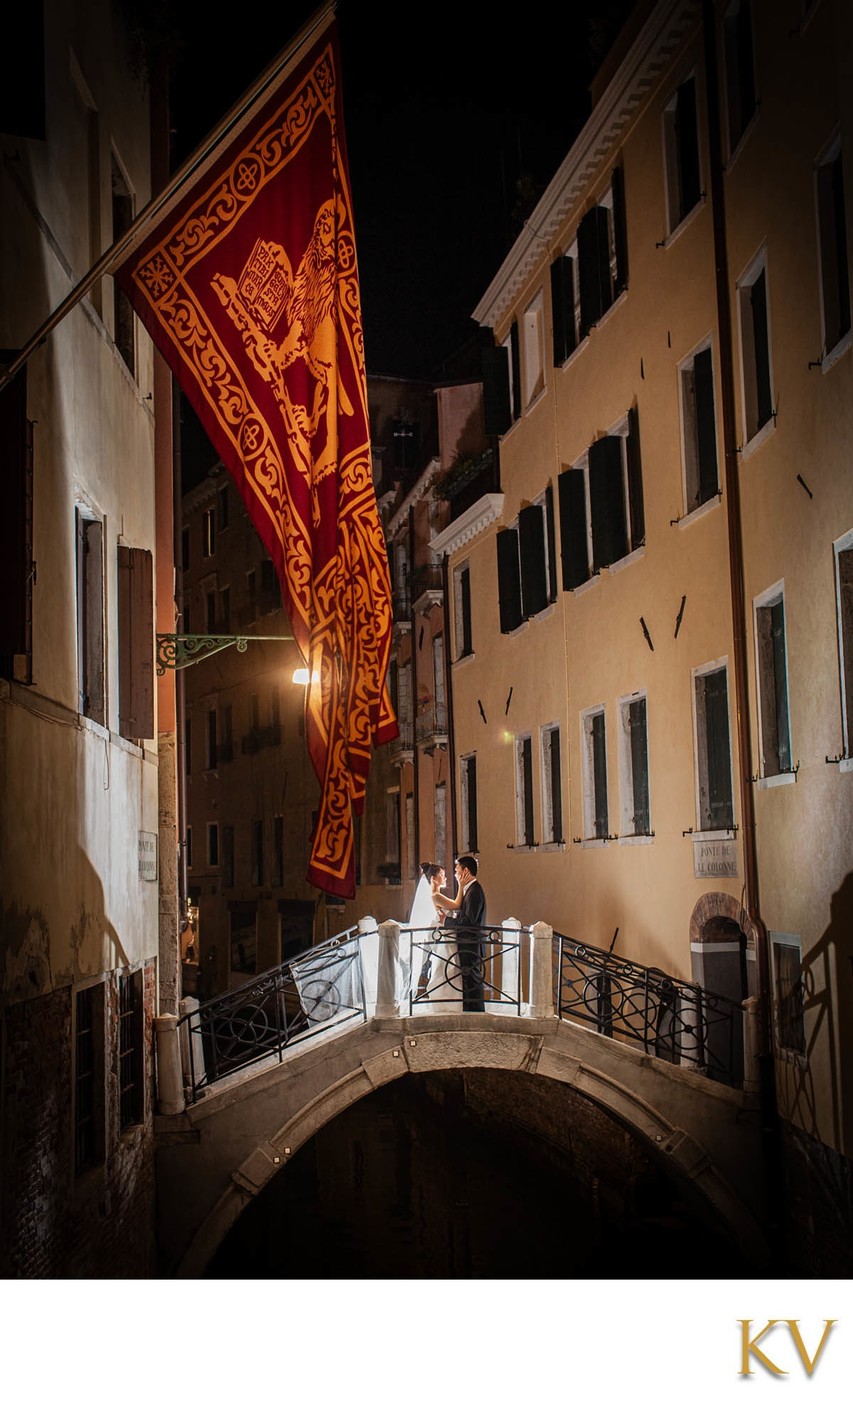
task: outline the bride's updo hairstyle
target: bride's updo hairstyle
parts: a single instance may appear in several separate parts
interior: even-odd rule
[[[424,877],[430,880],[441,870],[440,864],[429,862],[425,862],[420,864],[421,871]]]

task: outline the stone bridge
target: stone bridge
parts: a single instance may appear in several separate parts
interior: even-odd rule
[[[438,1004],[430,1014],[405,1013],[391,983],[400,948],[400,927],[390,922],[378,929],[377,996],[364,1011],[292,1040],[286,1048],[210,1083],[186,1104],[184,1083],[172,1082],[178,1023],[171,1018],[158,1021],[160,1112],[156,1122],[160,1253],[164,1275],[201,1278],[222,1241],[246,1207],[320,1129],[363,1097],[406,1075],[449,1071],[507,1071],[538,1080],[557,1093],[570,1090],[620,1125],[661,1168],[696,1197],[759,1275],[769,1259],[766,1228],[763,1140],[753,1052],[753,1014],[745,1010],[744,1079],[735,1086],[641,1048],[629,1030],[617,1039],[619,1019],[632,1019],[623,1007],[613,1012],[613,984],[607,984],[607,1029],[566,1017],[565,963],[561,946],[561,986],[553,992],[554,935],[542,923],[528,932],[524,952],[505,950],[505,933],[496,955],[511,956],[514,969],[523,961],[525,984],[514,1000],[507,989],[480,1014],[443,1011]],[[591,965],[600,1001],[602,953],[592,952]],[[631,963],[631,989],[650,991]],[[617,975],[619,963],[608,957],[608,976]],[[565,957],[576,972],[578,951]],[[681,1011],[679,1031],[688,1031]]]

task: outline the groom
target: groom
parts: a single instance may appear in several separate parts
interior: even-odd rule
[[[485,1011],[483,973],[484,939],[483,927],[486,921],[486,898],[483,888],[477,879],[478,867],[476,858],[467,854],[456,858],[456,876],[463,893],[462,903],[451,919],[457,933],[457,950],[462,976],[463,1011],[480,1012]]]

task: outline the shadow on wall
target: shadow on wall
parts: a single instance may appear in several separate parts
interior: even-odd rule
[[[841,1075],[846,1068],[846,1059],[838,1053],[837,1040],[847,1038],[853,1014],[853,875],[851,871],[831,898],[829,923],[820,937],[803,957],[801,974],[803,1001],[806,1067],[784,1071],[780,1081],[780,1104],[791,1122],[808,1134],[821,1137],[816,1090],[829,1090],[832,1138],[822,1140],[840,1148],[851,1130],[844,1128]],[[819,1051],[825,1056],[825,1063],[815,1060]]]

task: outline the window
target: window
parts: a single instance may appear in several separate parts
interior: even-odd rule
[[[839,656],[844,758],[849,760],[853,757],[853,529],[834,544],[836,584]]]
[[[610,186],[598,204],[590,209],[581,220],[577,234],[577,249],[580,319],[579,338],[584,339],[627,286],[627,243],[622,168],[616,168]]]
[[[46,135],[45,120],[45,72],[44,5],[22,6],[20,16],[16,16],[16,36],[14,45],[4,46],[0,59],[0,132],[18,137],[44,140]]]
[[[153,559],[150,551],[119,545],[117,549],[119,691],[119,732],[125,738],[138,740],[151,739],[154,734],[154,622],[153,599]]]
[[[114,279],[114,335],[115,343],[124,362],[131,374],[135,376],[135,334],[133,309],[127,295]],[[133,200],[126,180],[114,153],[111,164],[112,184],[112,227],[114,243],[120,239],[133,223]]]
[[[477,818],[477,775],[476,754],[461,757],[460,763],[461,785],[461,817],[462,851],[473,852],[477,850],[478,823]]]
[[[210,590],[206,592],[205,600],[206,606],[206,629],[209,634],[215,634],[217,630],[216,605],[216,594],[215,590]]]
[[[222,871],[223,887],[228,888],[233,888],[235,883],[234,830],[233,825],[227,825],[222,827]]]
[[[534,846],[532,754],[532,744],[530,734],[515,737],[515,784],[516,806],[516,840],[518,845]]]
[[[282,886],[284,877],[284,820],[282,815],[274,815],[273,820],[273,858],[271,882],[273,886]]]
[[[553,494],[550,485],[537,501],[521,509],[516,524],[497,533],[498,583],[501,633],[508,633],[543,610],[557,596]]]
[[[446,702],[445,662],[444,655],[444,635],[440,633],[433,636],[432,647],[435,723],[436,732],[447,732]]]
[[[207,713],[207,751],[206,766],[208,770],[215,770],[218,766],[218,748],[217,713],[215,709],[209,709]]]
[[[188,870],[191,870],[193,865],[192,854],[192,827],[188,824],[185,831],[185,848],[186,866]]]
[[[220,713],[220,742],[218,752],[218,757],[221,762],[231,762],[233,758],[233,720],[232,705],[223,706]]]
[[[74,998],[74,1059],[75,1093],[74,1132],[75,1146],[75,1174],[80,1174],[104,1161],[106,1146],[105,993],[103,982],[93,986],[76,990]]]
[[[218,491],[217,499],[218,517],[218,530],[222,533],[229,525],[230,506],[229,505],[229,490],[227,485],[223,485]]]
[[[561,754],[559,725],[544,726],[541,732],[542,788],[543,839],[546,843],[559,843],[563,842]]]
[[[185,722],[184,754],[185,772],[187,777],[191,776],[192,768],[192,721],[190,717],[186,717]]]
[[[414,793],[407,793],[405,802],[406,824],[406,874],[408,880],[414,880],[417,873],[414,798]]]
[[[723,24],[723,38],[729,147],[729,155],[733,154],[756,110],[754,55],[751,10],[751,0],[734,0],[725,13]]]
[[[119,977],[119,1099],[120,1127],[122,1131],[144,1122],[144,987],[142,969]]]
[[[181,564],[183,572],[190,570],[190,529],[187,527],[183,527],[181,537]]]
[[[230,633],[231,625],[230,587],[223,587],[220,592],[221,621],[220,623],[221,633]]]
[[[79,709],[82,715],[103,725],[106,721],[105,688],[104,577],[103,524],[78,508],[76,516],[76,547],[78,685]]]
[[[273,562],[268,557],[261,561],[261,590],[262,612],[266,613],[281,606],[281,598],[280,589]]]
[[[767,778],[790,772],[792,767],[789,718],[784,598],[783,589],[777,587],[755,601],[756,669],[759,723],[759,737],[762,777]]]
[[[257,970],[257,909],[255,903],[230,903],[229,908],[229,939],[231,970],[243,974],[251,974]]]
[[[454,632],[456,661],[473,654],[472,638],[470,574],[469,564],[465,562],[456,567],[453,574],[454,590]]]
[[[694,671],[694,701],[698,818],[700,831],[728,829],[733,826],[733,801],[727,685],[727,668],[723,666]]]
[[[506,353],[510,417],[512,422],[516,421],[521,415],[521,381],[519,332],[517,322],[513,322],[508,335],[503,342],[503,348]]]
[[[559,366],[571,355],[579,343],[580,313],[577,242],[575,241],[567,252],[557,257],[551,266],[551,290],[553,347],[554,365]]]
[[[804,1055],[806,1049],[804,1019],[804,985],[802,975],[802,944],[798,937],[773,933],[771,937],[777,1041],[780,1048]]]
[[[819,250],[823,329],[823,357],[831,352],[851,330],[850,290],[841,146],[837,138],[816,170]]]
[[[263,820],[254,820],[252,824],[252,860],[251,881],[252,885],[262,886],[264,882],[264,827]]]
[[[644,837],[650,835],[649,782],[647,723],[647,703],[645,695],[637,694],[620,700],[621,752],[620,756],[622,817],[621,834],[626,837]]]
[[[181,630],[183,634],[188,635],[191,633],[191,604],[189,598],[183,603]]]
[[[744,402],[744,439],[747,444],[767,424],[773,415],[766,259],[763,252],[738,285],[738,293]]]
[[[563,587],[568,590],[579,586],[602,569],[613,564],[644,543],[645,535],[638,415],[632,408],[613,432],[595,442],[576,466],[559,475],[559,493]]]
[[[609,832],[605,714],[603,706],[584,713],[582,721],[584,811],[584,834],[587,839],[607,839]]]
[[[707,346],[689,357],[679,368],[680,384],[685,503],[685,511],[688,515],[720,493],[717,452],[713,365],[711,347]]]
[[[544,389],[544,327],[543,298],[541,290],[524,312],[523,323],[524,367],[524,402],[527,407]]]
[[[400,410],[401,417],[393,421],[392,432],[395,471],[407,472],[415,469],[420,449],[420,432],[418,423],[413,421],[405,410]]]
[[[26,366],[0,390],[0,460],[4,473],[4,507],[0,527],[0,675],[30,683],[32,674],[33,509],[33,424],[26,418],[27,391]],[[10,364],[17,352],[2,351],[0,360]]]
[[[209,867],[217,867],[219,864],[219,831],[218,824],[214,823],[208,823],[207,828],[207,858]]]
[[[215,525],[215,513],[212,507],[205,510],[203,517],[203,554],[205,558],[213,557],[215,551],[216,538]]]
[[[401,848],[400,795],[398,788],[387,793],[386,803],[386,879],[389,883],[400,880]]]
[[[489,437],[501,437],[520,416],[520,361],[518,325],[514,322],[506,339],[501,343],[481,350],[483,394],[484,430]]]
[[[397,673],[398,723],[401,727],[413,725],[412,696],[412,666],[410,662],[403,666],[398,664]]]
[[[696,79],[692,76],[682,83],[666,106],[663,116],[667,210],[667,230],[672,233],[700,201],[701,187],[697,117]]]

